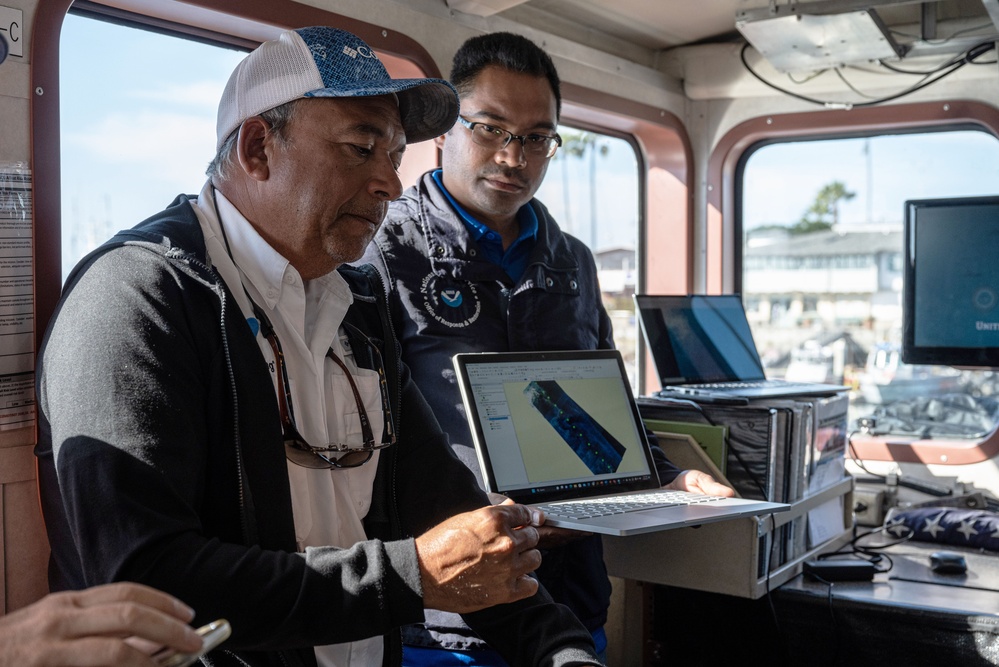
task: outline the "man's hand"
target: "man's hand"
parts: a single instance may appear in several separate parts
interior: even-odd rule
[[[538,547],[542,549],[550,549],[562,546],[593,534],[588,532],[552,527],[545,525],[539,525],[537,528],[539,536],[539,540]],[[487,494],[491,503],[495,505],[502,504],[505,502],[509,502],[509,498],[501,494],[490,492]]]
[[[131,667],[154,667],[156,663],[147,655],[152,649],[164,646],[183,652],[196,652],[202,648],[202,639],[186,624],[195,616],[192,610],[171,596],[148,587],[127,583],[116,583],[73,592],[54,593],[31,605],[0,619],[0,667],[45,667],[53,665],[64,667],[81,667],[107,665]]]
[[[733,489],[718,482],[711,476],[699,470],[687,470],[680,473],[674,480],[663,488],[681,490],[708,495],[730,497],[736,495]]]
[[[425,607],[460,613],[475,611],[498,604],[511,602],[533,596],[538,589],[537,581],[527,575],[541,564],[541,556],[537,548],[539,536],[537,528],[543,521],[543,514],[508,500],[500,504],[457,515],[436,526],[416,539],[416,547],[421,573]]]

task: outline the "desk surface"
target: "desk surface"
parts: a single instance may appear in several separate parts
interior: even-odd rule
[[[799,574],[773,591],[771,598],[750,599],[666,586],[654,586],[651,603],[651,646],[659,647],[662,655],[701,655],[703,666],[746,664],[746,646],[752,646],[758,662],[775,667],[936,667],[956,665],[963,667],[994,667],[999,665],[999,553],[982,552],[914,541],[893,546],[886,551],[894,563],[890,571],[878,574],[873,582],[837,582],[830,586]],[[929,569],[929,555],[938,550],[960,551],[969,563],[966,576],[936,575]],[[718,641],[720,628],[724,628],[725,641]],[[674,664],[664,659],[662,665]]]
[[[910,541],[884,550],[894,564],[889,571],[876,574],[873,582],[836,582],[830,586],[801,574],[777,589],[774,600],[784,631],[788,654],[796,658],[789,664],[825,667],[832,665],[905,665],[909,667],[938,667],[945,664],[972,667],[999,665],[999,554],[933,543]],[[959,552],[966,557],[968,568],[966,575],[939,575],[930,570],[930,554],[942,550]],[[822,659],[832,653],[836,660]]]
[[[859,604],[882,605],[946,614],[951,613],[963,616],[992,616],[999,624],[999,554],[932,543],[911,541],[886,548],[884,552],[894,563],[889,571],[876,574],[873,582],[837,582],[832,585],[831,593],[834,599],[850,600]],[[957,551],[965,557],[968,567],[964,575],[935,574],[930,568],[930,556],[934,551]],[[829,585],[800,574],[779,588],[781,595],[811,595],[828,598],[830,591]],[[886,567],[883,560],[879,567]]]

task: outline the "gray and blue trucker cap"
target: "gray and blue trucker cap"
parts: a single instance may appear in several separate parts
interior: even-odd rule
[[[457,119],[459,104],[457,93],[449,82],[436,78],[392,79],[371,48],[357,36],[343,30],[319,26],[286,31],[273,40],[265,42],[249,54],[233,71],[222,95],[217,118],[217,149],[245,119],[299,98],[322,97],[359,97],[396,94],[399,104],[401,119],[408,143],[424,141],[445,133]]]

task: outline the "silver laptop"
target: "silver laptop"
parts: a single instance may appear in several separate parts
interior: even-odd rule
[[[752,500],[714,497],[662,490],[655,468],[652,453],[619,351],[614,350],[591,351],[457,354],[453,359],[484,482],[488,491],[505,495],[520,503],[539,507],[546,513],[548,525],[611,535],[630,535],[788,510],[789,505]]]
[[[720,295],[634,295],[643,333],[659,377],[662,389],[658,395],[666,397],[688,396],[692,398],[730,395],[746,399],[785,398],[796,396],[829,396],[849,389],[839,385],[767,379],[740,296],[735,294]]]

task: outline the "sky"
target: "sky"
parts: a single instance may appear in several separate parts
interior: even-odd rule
[[[187,49],[175,49],[176,39],[70,15],[65,20],[60,47],[62,171],[64,238],[64,276],[76,258],[120,229],[131,226],[168,205],[178,193],[198,191],[205,179],[204,171],[215,150],[215,110],[227,77],[244,53],[188,42]]]
[[[771,144],[755,152],[746,163],[744,193],[744,227],[748,229],[765,224],[792,224],[800,220],[823,185],[839,179],[856,196],[840,205],[840,222],[844,224],[887,223],[901,224],[905,200],[992,194],[999,194],[999,141],[984,132],[969,130],[956,132],[882,136],[867,140],[860,138]],[[869,160],[865,151],[869,144]]]
[[[129,227],[165,207],[178,193],[197,193],[205,179],[204,171],[214,152],[216,107],[226,80],[244,53],[117,26],[69,14],[64,25],[61,44],[62,164],[65,274],[77,258],[121,228]],[[747,229],[764,224],[792,224],[801,218],[822,185],[841,179],[857,196],[841,205],[841,223],[900,222],[905,199],[996,193],[999,189],[999,140],[980,132],[966,132],[779,144],[764,147],[749,158],[745,174],[744,221]],[[588,243],[595,241],[588,210],[592,201],[596,206],[596,249],[635,245],[637,237],[637,158],[624,140],[603,138],[607,150],[596,155],[597,176],[591,177],[589,159],[565,158],[564,153],[552,161],[538,196],[566,229]],[[568,182],[573,195],[566,197],[562,185]],[[590,183],[598,184],[592,198]]]
[[[639,211],[638,160],[633,148],[623,139],[601,135],[596,141],[596,150],[579,158],[560,151],[550,163],[545,179],[535,196],[549,209],[562,229],[576,236],[596,250],[637,246],[638,215]],[[580,131],[560,127],[561,132],[567,137],[574,133],[578,136]],[[596,210],[596,216],[591,217],[590,210]]]

